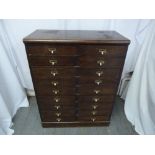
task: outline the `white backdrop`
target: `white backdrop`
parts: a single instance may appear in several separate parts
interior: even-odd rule
[[[31,90],[33,90],[33,87],[29,69],[25,51],[24,45],[22,41],[23,37],[27,35],[37,29],[63,29],[67,30],[72,29],[90,30],[88,29],[97,30],[115,30],[119,32],[123,35],[129,38],[131,41],[127,55],[123,72],[123,78],[128,72],[133,71],[135,66],[143,40],[144,40],[150,20],[1,20],[0,23],[2,25],[0,30],[1,36],[1,44],[0,49],[3,54],[4,55],[0,55],[0,69],[2,76],[0,88],[0,107],[2,107],[0,113],[0,132],[2,129],[4,134],[9,134],[9,125],[3,126],[1,122],[5,120],[9,120],[9,124],[11,124],[11,119],[16,112],[19,107],[24,106],[28,106],[28,105],[24,88]],[[12,98],[7,97],[10,100],[5,100],[6,94],[12,96]],[[7,57],[9,56],[5,53],[9,53],[11,56]],[[5,112],[5,109],[7,109],[8,113]],[[9,48],[3,48],[7,46]],[[16,78],[10,78],[14,76]],[[2,77],[5,75],[4,79]],[[7,83],[8,85],[3,84]]]

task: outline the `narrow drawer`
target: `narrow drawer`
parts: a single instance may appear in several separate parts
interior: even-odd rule
[[[63,113],[61,112],[66,113],[71,113],[75,111],[75,106],[67,105],[55,105],[43,104],[39,104],[39,108],[42,110],[47,110],[56,112],[60,112]]]
[[[84,111],[91,110],[89,111],[96,110],[101,111],[99,110],[104,111],[108,111],[112,109],[112,105],[114,104],[110,103],[112,104],[106,103],[103,104],[99,103],[90,103],[86,102],[88,103],[80,103],[78,106],[79,111]]]
[[[76,57],[74,57],[68,56],[70,57],[64,56],[66,57],[60,56],[48,56],[50,57],[44,56],[30,56],[29,58],[29,62],[31,66],[53,66],[51,67],[58,66],[76,66]]]
[[[79,60],[78,64],[80,67],[87,68],[94,68],[92,67],[97,68],[121,68],[123,66],[124,60],[125,59],[119,58],[121,57],[115,58],[99,58],[95,59],[94,57],[87,58],[87,59],[84,57],[80,57]]]
[[[67,116],[70,117],[68,116],[72,117],[75,116],[75,112],[73,111],[69,111],[65,113],[61,111],[41,111],[42,115],[46,115],[46,116],[50,115],[51,117],[56,119],[57,118],[62,118]],[[48,113],[50,114],[47,114]]]
[[[63,79],[66,78],[70,78],[76,76],[76,73],[77,69],[75,68],[67,68],[69,67],[65,68],[55,67],[56,68],[48,67],[33,67],[32,66],[31,71],[32,69],[33,79],[37,80],[38,79],[57,79],[61,80],[63,77]]]
[[[37,98],[38,104],[42,104],[43,106],[46,105],[44,106],[59,105],[69,105],[74,106],[75,105],[75,101],[76,97],[74,96],[38,96]]]
[[[87,57],[91,56],[104,57],[102,56],[107,57],[124,57],[126,54],[127,47],[125,46],[114,46],[110,45],[112,46],[104,45],[82,45],[84,46],[80,46],[80,55],[83,56],[89,56]]]
[[[118,85],[114,84],[108,83],[103,86],[96,86],[96,87],[93,85],[87,85],[87,84],[79,86],[77,89],[78,93],[81,95],[114,95],[116,92],[116,86]]]
[[[90,123],[91,121],[91,123],[100,122],[109,121],[110,118],[109,115],[104,115],[102,116],[93,116],[95,117],[87,116],[80,116],[76,119],[79,121],[85,121]]]
[[[66,79],[68,80],[64,79],[66,80],[54,79],[50,79],[46,80],[37,80],[37,87],[47,87],[51,86],[51,88],[56,89],[54,88],[58,89],[62,89],[64,87],[74,87],[76,83],[76,80],[74,79]]]
[[[77,47],[75,46],[60,45],[48,44],[32,44],[28,46],[27,45],[27,49],[28,55],[35,56],[54,56],[52,55],[57,56],[76,56],[77,54]]]
[[[36,86],[35,89],[37,93],[38,96],[56,96],[61,95],[59,96],[64,95],[75,95],[76,93],[76,88],[72,87],[65,87],[62,89],[52,88],[51,86],[43,87],[45,86],[39,87]]]
[[[88,110],[82,111],[82,110],[78,112],[78,117],[83,117],[81,116],[85,117],[83,116],[87,117],[91,117],[100,116],[107,115],[111,114],[111,110]]]
[[[96,95],[97,96],[93,95],[95,96],[79,96],[78,98],[78,102],[82,104],[86,104],[87,103],[88,104],[93,103],[108,104],[110,103],[110,105],[113,101],[114,103],[115,95],[105,95],[107,96],[100,95],[102,96]]]
[[[110,83],[108,82],[117,83],[118,81],[119,80],[111,76],[98,77],[92,76],[83,76],[79,77],[78,85],[79,83],[79,85],[88,84],[94,84],[99,82],[100,83]]]
[[[55,122],[59,123],[64,122],[71,122],[76,120],[76,118],[74,114],[69,114],[67,115],[63,114],[63,116],[54,116],[52,112],[50,111],[41,111],[40,114],[41,114],[41,118],[42,122]]]
[[[87,77],[91,78],[89,77],[99,78],[106,79],[110,79],[110,77],[113,79],[118,79],[120,74],[120,69],[112,69],[114,68],[110,69],[105,69],[107,68],[103,69],[95,68],[96,69],[92,68],[79,68],[78,70],[78,74],[82,77]]]

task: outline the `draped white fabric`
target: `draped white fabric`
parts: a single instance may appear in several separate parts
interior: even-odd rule
[[[145,39],[140,50],[140,54],[138,58],[134,73],[129,86],[125,103],[125,112],[128,119],[134,125],[137,132],[141,134],[155,134],[155,21],[151,21],[148,26],[147,26]]]
[[[148,28],[150,24],[150,20],[0,20],[0,53],[1,51],[0,60],[0,96],[0,135],[3,130],[3,134],[10,134],[14,131],[9,130],[9,126],[11,125],[11,120],[13,116],[16,112],[19,107],[24,106],[28,106],[28,104],[24,89],[33,90],[33,86],[28,65],[27,59],[24,46],[22,39],[27,35],[37,29],[63,29],[67,30],[71,29],[88,30],[115,30],[119,32],[130,39],[131,43],[128,50],[124,68],[122,76],[122,84],[120,88],[120,94],[125,98],[127,90],[127,83],[123,80],[128,78],[128,72],[133,71],[135,67],[137,60],[141,61],[142,59],[139,60],[139,51],[141,54],[141,47],[144,41],[144,39],[148,31]],[[128,97],[126,103],[126,113],[130,121],[134,124],[133,122],[139,113],[139,103],[135,100],[134,102],[137,107],[132,111],[134,107],[132,102],[130,106],[129,98],[131,98],[128,92]],[[140,92],[137,87],[137,98]],[[130,92],[131,92],[133,88],[131,83]],[[139,131],[143,134],[144,132]],[[151,93],[153,92],[151,89]],[[136,79],[137,81],[141,82]]]
[[[16,113],[19,107],[24,107],[28,106],[28,103],[25,91],[21,84],[16,68],[15,60],[12,52],[13,52],[12,48],[4,28],[3,23],[4,22],[0,21],[0,134],[12,134],[13,132],[12,128],[11,130],[10,128],[12,124],[12,118]]]

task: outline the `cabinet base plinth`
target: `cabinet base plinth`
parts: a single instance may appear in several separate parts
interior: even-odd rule
[[[109,126],[110,122],[108,121],[104,122],[106,121],[102,122],[92,122],[94,123],[88,122],[58,122],[60,123],[52,122],[42,122],[42,127],[47,128],[54,127],[58,128],[56,127],[90,127],[95,126],[93,127],[98,126]]]

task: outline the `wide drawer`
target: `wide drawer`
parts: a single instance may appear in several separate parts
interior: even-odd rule
[[[31,66],[53,66],[51,67],[58,66],[76,66],[76,57],[67,56],[61,57],[63,56],[47,56],[49,57],[45,56],[30,56],[29,58],[29,62]]]
[[[70,78],[74,76],[76,76],[77,69],[75,68],[67,68],[69,67],[65,68],[66,67],[62,68],[58,67],[53,68],[49,67],[32,67],[31,69],[33,76],[33,77],[35,80],[38,79],[59,79],[66,78]]]
[[[122,57],[114,58],[97,58],[95,59],[94,57],[90,57],[86,59],[85,57],[80,57],[78,62],[77,65],[84,68],[120,68],[123,66],[124,60],[124,59],[120,58]]]
[[[46,106],[57,105],[71,105],[71,106],[75,105],[75,103],[76,97],[74,96],[38,96],[37,98],[38,104],[41,104]]]
[[[63,56],[61,55],[68,56],[76,56],[77,54],[77,50],[76,46],[59,45],[49,44],[32,44],[28,46],[27,47],[27,51],[29,55],[36,56],[54,56],[52,55],[59,56]]]
[[[50,96],[65,95],[75,95],[76,93],[76,88],[72,87],[65,87],[62,89],[52,88],[51,86],[43,87],[45,86],[39,87],[36,85],[35,88],[36,91],[38,96]]]
[[[124,57],[126,54],[127,47],[125,46],[117,46],[109,45],[111,46],[105,45],[82,45],[84,46],[80,46],[80,55],[83,56],[94,56],[103,57],[101,56],[108,57]]]

